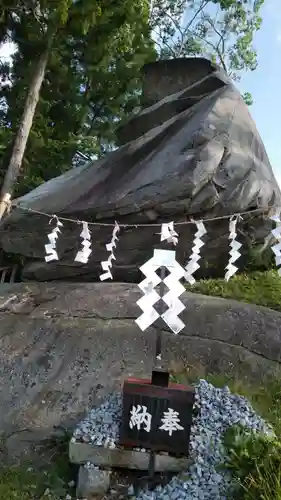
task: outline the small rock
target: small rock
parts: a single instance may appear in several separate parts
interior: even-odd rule
[[[101,470],[92,468],[80,467],[79,470],[77,487],[76,492],[76,497],[89,497],[92,495],[105,494],[109,488],[110,484],[110,471]]]
[[[134,496],[134,489],[133,485],[130,485],[128,489],[128,496]]]

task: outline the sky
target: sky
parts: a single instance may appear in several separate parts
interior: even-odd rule
[[[252,94],[254,102],[250,109],[252,116],[256,123],[259,132],[263,141],[272,166],[277,180],[281,187],[281,127],[279,121],[281,114],[281,15],[280,0],[265,0],[261,13],[263,20],[262,26],[255,38],[254,44],[258,54],[258,68],[253,72],[246,72],[242,77],[238,87],[242,93],[247,91]],[[8,57],[13,49],[11,46],[7,45],[0,50],[0,58],[4,57]]]
[[[281,129],[279,121],[281,114],[281,15],[280,0],[265,0],[265,4],[261,11],[263,22],[261,29],[256,35],[254,44],[258,54],[258,68],[253,72],[247,72],[242,78],[238,87],[241,92],[248,91],[252,93],[254,103],[250,108],[251,114],[256,123],[258,130],[263,141],[277,180],[281,187]]]

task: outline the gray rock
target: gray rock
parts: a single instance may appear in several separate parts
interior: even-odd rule
[[[32,312],[17,313],[10,310],[0,313],[1,328],[0,347],[0,405],[6,412],[0,412],[0,426],[3,432],[16,432],[6,444],[12,453],[22,448],[28,448],[36,437],[35,431],[39,430],[43,437],[51,435],[55,426],[72,426],[89,413],[89,409],[99,405],[113,392],[121,390],[122,381],[130,376],[139,377],[151,376],[156,328],[152,327],[144,332],[140,331],[134,321],[141,311],[135,304],[142,294],[136,285],[110,283],[100,284],[35,283],[27,285],[19,284],[1,286],[1,303],[16,295],[19,302],[28,295],[33,302]],[[163,366],[174,366],[181,370],[183,363],[196,367],[201,365],[208,371],[244,375],[255,383],[262,382],[266,375],[276,374],[281,367],[280,338],[281,314],[272,310],[247,304],[189,293],[184,293],[182,299],[187,309],[180,315],[187,327],[178,336],[167,332],[165,324],[159,322],[158,326],[163,329]],[[101,422],[97,422],[96,439],[100,433]],[[228,391],[224,389],[223,393],[226,404]],[[203,439],[208,440],[208,427]],[[232,416],[239,422],[239,414]],[[111,427],[112,433],[116,433],[116,427]],[[211,404],[206,397],[206,406]],[[17,432],[27,428],[25,433]]]
[[[110,471],[101,470],[89,467],[81,466],[79,469],[77,486],[76,493],[77,498],[87,498],[93,495],[101,495],[105,494],[108,490],[110,486]]]
[[[185,220],[188,215],[197,218],[229,214],[267,206],[281,205],[281,194],[263,145],[244,100],[223,71],[206,60],[191,58],[158,62],[145,67],[144,94],[149,105],[120,132],[121,147],[100,160],[72,170],[42,185],[18,200],[18,205],[43,212],[90,221],[129,223],[153,223],[165,220]],[[86,266],[73,261],[80,243],[79,238],[80,229],[76,224],[66,223],[58,243],[59,261],[46,264],[43,252],[47,233],[50,229],[49,220],[39,215],[32,215],[19,209],[13,211],[1,224],[0,244],[6,252],[19,254],[28,257],[30,263],[24,268],[23,279],[40,281],[65,279],[96,280],[101,272],[100,262],[107,256],[105,245],[111,240],[112,227],[91,227],[94,250]],[[132,228],[121,233],[117,247],[113,275],[115,281],[135,281],[139,276],[138,267],[150,257],[154,245],[159,242],[159,231],[154,227]],[[224,273],[228,250],[227,220],[208,223],[209,231],[203,253],[201,273]],[[240,240],[246,253],[249,242],[262,242],[272,226],[261,216],[246,217],[238,224],[241,231]],[[179,243],[177,248],[180,262],[184,262],[189,256],[194,228],[189,226],[179,226]],[[240,268],[244,264],[240,258]]]
[[[128,489],[128,496],[134,496],[135,491],[134,490],[134,486],[132,485],[130,485]]]

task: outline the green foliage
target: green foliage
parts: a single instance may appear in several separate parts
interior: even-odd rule
[[[188,285],[187,290],[197,293],[242,301],[267,307],[281,312],[281,284],[280,277],[277,271],[271,270],[272,271],[260,272],[255,272],[248,274],[243,274],[237,275],[227,282],[222,279],[201,280],[193,285]]]
[[[230,471],[235,480],[235,497],[238,500],[281,500],[281,415],[280,411],[281,397],[281,393],[280,376],[268,380],[259,387],[251,387],[242,380],[238,385],[235,381],[232,388],[231,380],[229,384],[233,391],[238,393],[248,398],[256,410],[265,420],[271,424],[274,434],[268,436],[250,431],[241,426],[233,426],[226,431],[224,438],[224,445],[227,451],[228,459],[222,466]]]
[[[238,500],[281,500],[281,414],[280,410],[281,402],[281,376],[280,371],[271,376],[261,373],[259,381],[249,380],[248,376],[241,376],[241,372],[234,372],[231,366],[228,372],[210,372],[202,364],[182,366],[172,365],[170,370],[172,381],[186,385],[192,384],[203,378],[219,389],[227,385],[233,394],[238,394],[248,399],[257,413],[268,423],[272,430],[271,435],[256,433],[240,425],[234,425],[226,430],[223,441],[226,453],[228,459],[218,468],[229,470],[234,481],[234,487],[227,498]]]
[[[198,55],[206,57],[224,68],[227,73],[235,80],[239,80],[239,76],[242,71],[257,69],[257,55],[253,45],[254,34],[260,29],[261,23],[260,10],[263,4],[263,0],[256,2],[249,0],[241,2],[229,0],[216,1],[208,0],[197,0],[193,2],[177,0],[177,1],[162,0],[154,3],[151,19],[152,24],[157,34],[155,38],[159,51],[160,57],[173,57],[194,56]],[[245,96],[248,102],[252,102],[248,92]]]
[[[16,468],[11,468],[7,469],[5,468],[1,471],[0,480],[0,494],[1,498],[6,498],[10,500],[28,500],[33,497],[36,492],[36,481],[33,474],[25,470],[20,469]]]
[[[151,4],[146,0],[125,0],[121,2],[93,2],[89,0],[26,0],[5,0],[0,16],[0,45],[8,39],[16,43],[18,50],[13,57],[11,66],[3,63],[0,67],[0,78],[5,82],[0,89],[0,183],[6,171],[11,154],[14,139],[22,114],[28,90],[38,59],[47,44],[51,44],[50,56],[23,162],[21,177],[15,192],[18,196],[71,167],[77,150],[87,153],[93,158],[99,157],[116,147],[115,129],[139,106],[141,84],[139,76],[141,66],[160,57],[177,57],[195,55],[203,55],[222,65],[233,78],[238,78],[241,71],[255,69],[257,62],[252,38],[262,22],[259,13],[263,1],[209,0],[156,0]],[[250,106],[252,99],[247,92],[243,97]]]
[[[2,465],[0,472],[0,498],[7,500],[30,500],[34,499],[41,500],[58,500],[64,498],[68,495],[74,497],[74,489],[68,485],[73,478],[73,470],[69,462],[68,455],[68,448],[70,436],[66,431],[63,435],[52,438],[42,443],[40,457],[37,464],[26,461],[20,465],[16,466],[8,466]],[[5,442],[6,436],[1,436],[1,447],[5,446]]]
[[[245,102],[248,106],[251,106],[253,103],[253,99],[251,93],[247,92],[246,91],[243,95],[243,98]]]
[[[236,493],[235,497],[240,500],[281,500],[281,443],[277,438],[251,432],[239,426],[235,426],[227,430],[224,439],[224,445],[228,453],[228,460],[224,465],[232,474],[236,481]]]
[[[251,380],[246,376],[241,375],[241,372],[233,372],[233,369],[230,367],[228,372],[211,372],[198,362],[194,365],[184,365],[180,367],[176,365],[170,366],[170,372],[174,381],[185,385],[192,384],[202,378],[206,380],[215,387],[221,388],[228,386],[232,393],[240,395],[248,399],[257,413],[263,417],[273,428],[277,436],[281,436],[281,415],[280,411],[281,399],[281,373],[277,372],[273,375],[269,375],[261,374],[261,378],[259,382]]]
[[[228,386],[233,394],[238,394],[248,399],[254,408],[271,426],[273,430],[272,435],[268,436],[250,431],[240,425],[236,425],[227,429],[223,441],[228,459],[219,467],[228,469],[234,479],[234,491],[229,494],[229,498],[240,500],[280,500],[281,488],[281,415],[280,411],[281,397],[280,373],[270,377],[261,375],[262,382],[258,383],[251,382],[245,377],[241,377],[241,373],[210,373],[200,364],[195,366],[171,367],[171,380],[185,385],[192,384],[203,378],[216,387]]]
[[[58,500],[63,497],[56,494],[49,494],[48,489],[51,484],[52,487],[52,482],[50,483],[48,479],[51,479],[43,473],[35,472],[26,467],[5,467],[1,469],[0,478],[0,498],[8,500],[30,500],[35,498],[39,500]]]
[[[77,148],[88,151],[92,144],[91,156],[99,156],[111,148],[115,141],[114,128],[129,112],[127,104],[133,101],[138,101],[138,90],[140,83],[138,78],[140,67],[146,62],[155,58],[148,25],[148,5],[146,0],[127,0],[121,3],[95,2],[88,0],[78,0],[74,2],[66,0],[27,2],[23,6],[21,2],[7,0],[2,25],[0,19],[0,30],[9,32],[9,37],[18,45],[18,51],[14,54],[11,68],[0,67],[0,77],[10,81],[0,89],[0,136],[4,135],[4,147],[0,148],[0,181],[7,168],[15,135],[21,118],[28,89],[35,67],[50,34],[54,35],[46,72],[22,167],[22,175],[16,193],[21,194],[70,168]]]
[[[263,245],[255,245],[250,248],[247,254],[247,264],[245,268],[245,272],[264,271],[271,270],[275,268],[275,258],[273,253],[270,247],[264,248],[263,249]]]

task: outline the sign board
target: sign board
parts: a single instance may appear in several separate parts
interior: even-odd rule
[[[167,387],[163,387],[151,384],[151,381],[143,380],[129,379],[124,383],[123,392],[123,410],[122,421],[120,429],[120,444],[124,446],[137,447],[148,449],[155,451],[166,451],[179,456],[188,456],[190,433],[192,418],[192,413],[195,395],[192,388],[183,386],[176,384],[171,384]]]

